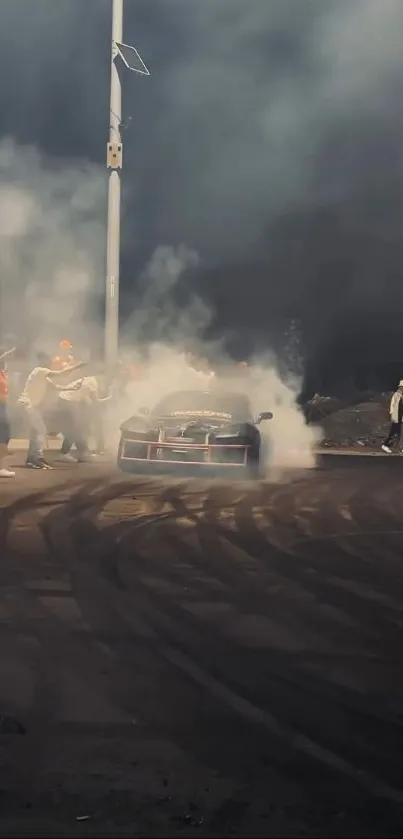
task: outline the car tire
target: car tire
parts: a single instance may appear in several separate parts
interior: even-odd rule
[[[259,480],[261,476],[260,455],[260,447],[252,449],[249,454],[247,468],[248,476],[250,480]]]

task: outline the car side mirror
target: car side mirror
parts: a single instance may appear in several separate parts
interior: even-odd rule
[[[265,411],[258,414],[257,419],[257,424],[259,424],[263,421],[271,420],[273,417],[273,413],[269,411]]]
[[[148,407],[140,407],[138,410],[138,414],[145,416],[149,415],[150,413],[150,411]]]

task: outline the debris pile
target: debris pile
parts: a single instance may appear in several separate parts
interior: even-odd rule
[[[322,446],[326,447],[343,448],[360,447],[379,448],[389,429],[389,410],[390,394],[373,394],[371,398],[354,405],[342,407],[331,412],[323,412],[322,418],[315,416],[315,421],[323,430]]]

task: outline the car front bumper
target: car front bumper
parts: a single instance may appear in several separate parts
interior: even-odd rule
[[[131,471],[130,466],[135,471],[153,471],[167,473],[181,471],[190,472],[194,471],[211,473],[217,471],[224,472],[247,470],[250,462],[250,454],[251,446],[243,444],[211,444],[193,443],[163,442],[141,440],[131,437],[123,437],[119,449],[118,465],[126,471]]]

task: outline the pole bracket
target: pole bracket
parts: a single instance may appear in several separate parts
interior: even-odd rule
[[[114,143],[110,141],[107,145],[107,168],[113,170],[121,170],[123,163],[123,147],[121,142]]]

